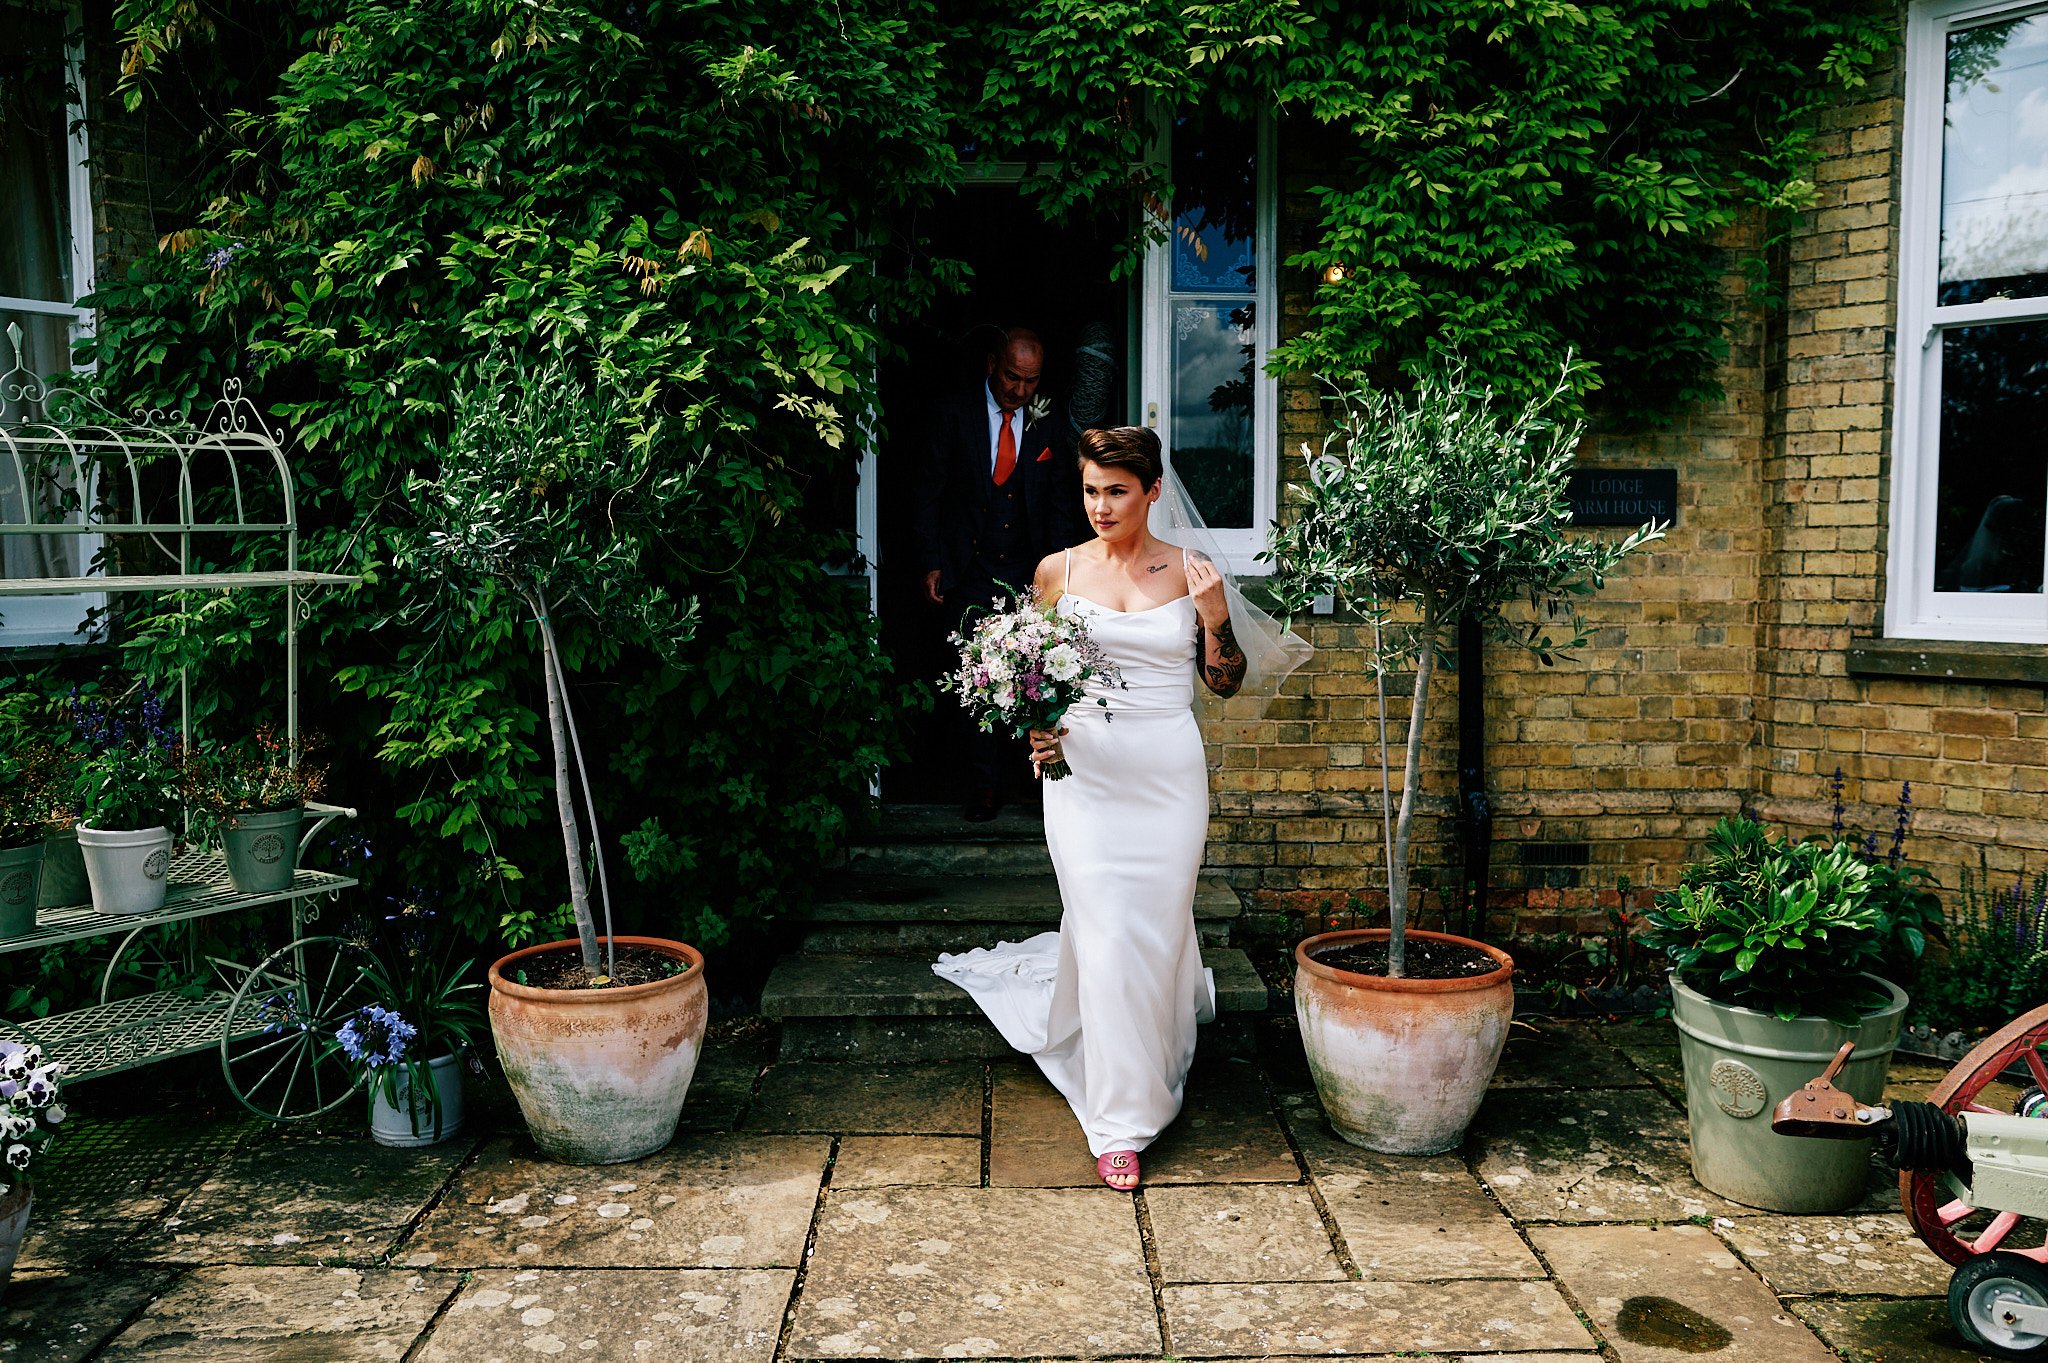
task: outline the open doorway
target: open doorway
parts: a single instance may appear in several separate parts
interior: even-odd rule
[[[930,420],[939,398],[984,383],[985,357],[1000,345],[1004,328],[1027,327],[1038,332],[1046,348],[1040,393],[1050,398],[1056,429],[1066,430],[1079,350],[1087,344],[1094,359],[1107,350],[1114,363],[1105,385],[1100,362],[1090,364],[1083,401],[1090,425],[1127,423],[1131,285],[1110,276],[1124,237],[1121,223],[1056,227],[1047,224],[1013,184],[975,184],[939,205],[927,226],[933,256],[964,261],[972,273],[960,291],[939,296],[926,314],[900,325],[893,336],[898,354],[882,364],[878,377],[884,435],[876,452],[877,604],[883,644],[895,666],[898,684],[934,683],[955,655],[945,640],[958,615],[925,601],[913,534],[913,493],[924,459]],[[966,798],[968,777],[961,750],[969,726],[952,696],[940,695],[932,713],[913,718],[906,759],[882,772],[880,793],[888,803],[958,803]],[[1007,799],[1036,800],[1028,772],[1021,758]]]

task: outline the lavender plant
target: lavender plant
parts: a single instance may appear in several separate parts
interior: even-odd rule
[[[179,740],[167,720],[161,697],[145,686],[133,713],[95,698],[74,697],[70,707],[75,730],[86,751],[74,787],[84,824],[99,830],[138,830],[172,825],[178,808],[182,753]]]
[[[2048,868],[2029,878],[2022,871],[2010,885],[1993,888],[1989,881],[1965,874],[1961,881],[1961,908],[1947,922],[1948,948],[1942,968],[1923,971],[1914,991],[1911,1020],[1940,1032],[1992,1030],[2024,1012],[2048,1002]]]

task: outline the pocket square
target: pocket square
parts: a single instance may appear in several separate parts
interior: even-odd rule
[[[1034,462],[1045,462],[1050,461],[1053,457],[1053,452],[1051,448],[1047,448],[1038,455]]]

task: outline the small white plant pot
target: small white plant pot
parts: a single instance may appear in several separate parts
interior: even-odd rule
[[[462,1065],[457,1055],[449,1054],[428,1061],[428,1079],[439,1102],[439,1123],[437,1128],[433,1106],[426,1094],[415,1091],[406,1072],[397,1075],[397,1102],[392,1102],[380,1088],[371,1087],[371,1135],[381,1145],[404,1148],[429,1146],[452,1138],[461,1133],[464,1117]]]
[[[164,826],[140,830],[100,830],[81,824],[77,831],[95,909],[107,914],[140,915],[161,910],[166,896],[173,841],[171,830]]]

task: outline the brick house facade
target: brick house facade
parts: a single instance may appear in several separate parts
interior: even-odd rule
[[[1906,53],[1849,102],[1828,111],[1815,143],[1817,200],[1774,265],[1783,306],[1761,307],[1733,267],[1726,279],[1731,325],[1721,401],[1658,430],[1596,429],[1579,455],[1583,466],[1676,468],[1681,510],[1668,538],[1640,554],[1587,606],[1593,641],[1571,661],[1548,669],[1510,648],[1488,647],[1484,701],[1495,935],[1595,928],[1623,875],[1637,887],[1667,888],[1716,820],[1746,808],[1795,834],[1827,831],[1833,818],[1829,781],[1840,767],[1849,828],[1890,834],[1901,783],[1912,783],[1912,853],[1954,890],[1961,872],[2004,879],[2048,861],[2048,645],[1886,639],[1885,606],[1899,296]],[[1311,626],[1319,653],[1269,719],[1215,725],[1222,749],[1210,856],[1256,904],[1314,915],[1383,883],[1376,710],[1357,626],[1340,618]],[[1432,701],[1415,846],[1418,865],[1456,868],[1457,676],[1445,675]],[[1283,450],[1320,437],[1319,402],[1312,381],[1288,380],[1281,414]],[[1283,215],[1290,245],[1313,228],[1313,166],[1283,165]],[[1408,700],[1405,678],[1388,678],[1396,788]],[[1302,326],[1308,294],[1285,294],[1283,327]]]

